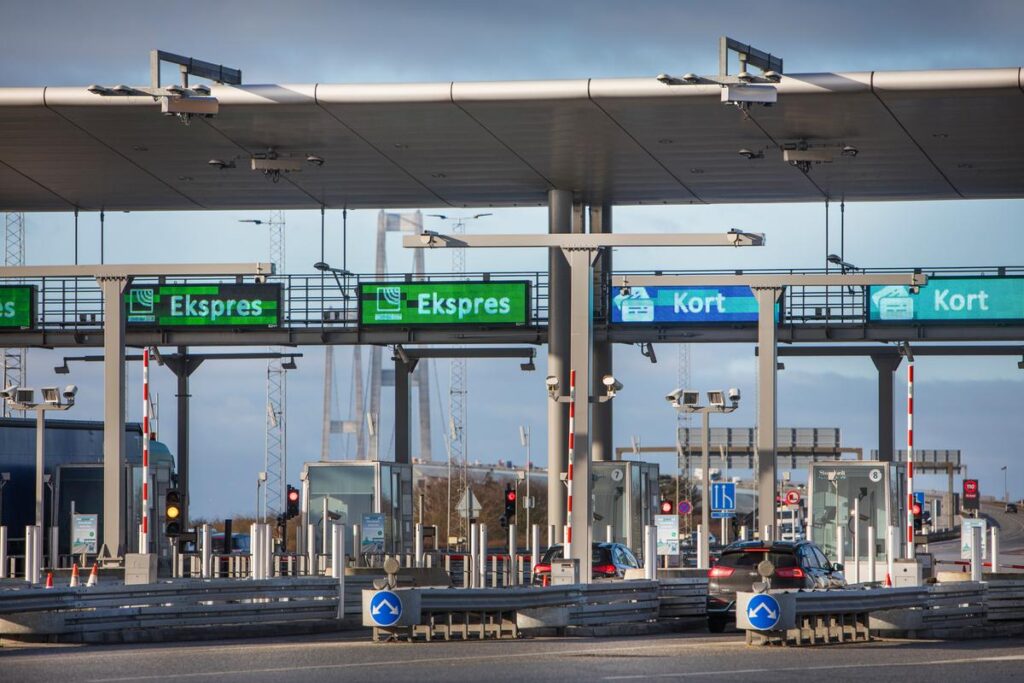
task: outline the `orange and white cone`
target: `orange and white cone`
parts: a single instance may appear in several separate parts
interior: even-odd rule
[[[74,563],[73,566],[70,581],[69,587],[77,587],[80,585],[79,580],[79,569],[77,563]]]
[[[890,574],[887,572],[886,574],[884,586],[887,587],[892,587],[892,582]]]
[[[45,588],[47,589],[51,589],[54,587],[53,580],[53,576],[52,572],[47,572],[47,578]]]
[[[98,585],[98,563],[94,563],[93,567],[87,580],[86,587],[92,587]]]

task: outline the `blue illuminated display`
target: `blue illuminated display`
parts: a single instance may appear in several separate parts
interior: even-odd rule
[[[748,286],[726,286],[710,287],[688,286],[667,286],[663,287],[611,287],[611,324],[672,323],[756,323],[758,319],[758,307],[756,298]],[[776,321],[778,318],[778,306],[776,306]]]

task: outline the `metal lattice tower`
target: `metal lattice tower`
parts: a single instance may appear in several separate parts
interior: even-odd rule
[[[24,213],[6,213],[5,225],[4,266],[21,266],[25,264],[25,220]],[[27,349],[4,349],[3,382],[4,387],[13,385],[24,386],[27,381]],[[5,401],[3,407],[3,416],[10,416],[11,412]]]
[[[448,455],[452,463],[459,468],[459,496],[463,496],[468,486],[467,477],[468,473],[466,421],[467,415],[467,363],[465,358],[452,358],[450,365],[449,390],[449,411],[451,448]],[[452,272],[456,275],[465,273],[465,249],[452,249],[451,262]],[[453,234],[460,235],[465,233],[465,220],[458,219],[452,226]],[[462,517],[461,531],[463,537],[468,537],[469,523],[466,517]]]
[[[265,516],[272,519],[284,511],[284,491],[287,480],[287,427],[286,420],[287,386],[286,371],[280,358],[268,360],[267,373],[267,406],[265,452],[265,471],[267,475],[265,490]],[[284,234],[285,220],[283,211],[272,211],[268,222],[269,232],[269,254],[271,263],[275,264],[280,272],[284,272],[285,258],[285,239]],[[273,347],[270,352],[284,352],[281,347]]]

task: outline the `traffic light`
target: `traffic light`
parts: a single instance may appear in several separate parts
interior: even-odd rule
[[[287,485],[287,491],[286,498],[287,508],[286,519],[291,519],[300,515],[299,502],[300,497],[299,490],[291,485]]]
[[[670,515],[675,514],[675,506],[673,501],[669,500],[662,500],[659,507],[661,515]]]
[[[922,511],[922,506],[916,501],[912,503],[912,511],[914,519],[914,531],[918,532],[922,530],[922,522],[923,518]]]
[[[169,537],[176,537],[181,535],[182,531],[182,499],[180,491],[176,489],[168,489],[165,494],[165,534]]]
[[[504,517],[506,521],[506,525],[511,520],[515,520],[517,495],[514,488],[511,484],[507,484],[505,489],[504,500],[505,505],[504,510]]]

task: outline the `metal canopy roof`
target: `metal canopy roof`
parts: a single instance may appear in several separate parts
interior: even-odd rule
[[[168,210],[347,207],[523,206],[544,204],[549,188],[574,190],[584,203],[654,204],[820,201],[827,197],[846,201],[1024,197],[1024,85],[1021,68],[787,75],[776,85],[779,100],[771,108],[753,104],[747,112],[721,102],[722,85],[714,81],[668,84],[654,78],[519,82],[364,85],[282,85],[212,86],[221,109],[213,119],[194,119],[189,126],[161,112],[153,97],[97,96],[83,87],[0,88],[0,210]],[[277,183],[250,168],[250,157],[271,148],[282,158],[303,160],[301,171],[283,174]],[[813,164],[807,174],[783,160],[782,146],[802,144],[836,153],[832,163]],[[235,160],[236,168],[218,169],[207,164],[210,159]],[[303,162],[308,153],[324,158],[322,167]],[[846,144],[857,149],[855,158],[837,153]],[[763,158],[745,159],[739,149],[764,153]]]

